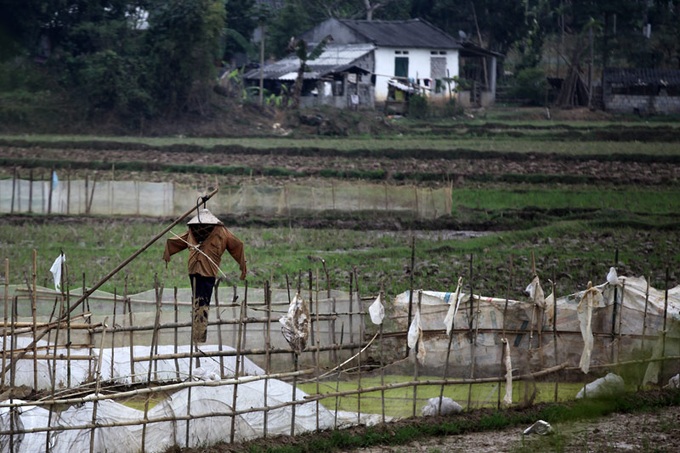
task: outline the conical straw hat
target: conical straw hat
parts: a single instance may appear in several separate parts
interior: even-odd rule
[[[222,225],[223,223],[216,217],[206,208],[199,210],[198,214],[188,221],[186,225],[198,225],[202,224],[215,225]]]

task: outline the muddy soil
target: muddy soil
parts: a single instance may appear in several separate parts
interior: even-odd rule
[[[428,180],[419,184],[437,185],[446,184],[462,185],[480,176],[491,178],[506,175],[543,175],[557,177],[571,176],[603,184],[661,185],[680,180],[680,162],[638,162],[631,160],[610,161],[584,160],[561,160],[549,155],[533,154],[527,159],[515,160],[505,157],[477,159],[468,158],[446,159],[416,159],[409,157],[402,158],[329,155],[318,156],[289,153],[248,153],[224,150],[203,152],[147,149],[71,149],[32,147],[0,146],[0,159],[20,159],[34,163],[44,162],[43,173],[49,170],[52,162],[65,161],[72,162],[74,169],[69,171],[71,177],[76,179],[88,175],[91,179],[93,171],[87,168],[77,169],[88,162],[103,162],[114,168],[116,164],[136,162],[146,164],[150,170],[142,172],[115,171],[115,179],[128,180],[191,182],[195,179],[195,175],[152,170],[160,164],[237,167],[252,168],[252,178],[274,185],[283,181],[290,182],[294,177],[281,178],[266,176],[263,170],[275,168],[306,175],[321,175],[324,170],[330,169],[347,172],[380,170],[386,173],[385,181],[397,184],[403,183],[394,179],[395,175],[413,174],[428,175]],[[227,184],[242,181],[244,176],[226,176]],[[0,176],[10,176],[12,168],[4,165],[0,170]],[[420,183],[410,179],[407,183]]]

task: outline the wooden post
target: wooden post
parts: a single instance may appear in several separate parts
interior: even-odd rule
[[[358,424],[360,424],[362,385],[361,386],[362,372],[362,356],[361,350],[363,349],[364,337],[364,328],[363,310],[359,288],[359,280],[356,271],[356,267],[353,267],[353,273],[356,287],[359,318],[359,352],[357,357],[358,359],[358,385],[357,402]]]
[[[474,378],[474,366],[476,347],[475,349],[476,341],[476,337],[473,337],[474,309],[473,273],[473,256],[471,253],[469,261],[470,288],[469,305],[469,331],[470,353],[470,379]],[[471,403],[472,383],[470,383],[468,387],[467,408],[468,412],[471,408]]]
[[[103,357],[103,349],[107,326],[108,316],[104,320],[99,349],[99,355],[95,375],[95,395],[99,395],[101,388],[101,368]],[[95,448],[94,444],[95,436],[95,432],[97,424],[97,412],[99,401],[100,400],[96,399],[93,402],[93,409],[91,422],[93,426],[90,432],[90,453],[95,453]],[[150,397],[151,394],[148,395],[147,402]],[[146,428],[147,424],[144,424],[144,428]]]
[[[48,204],[48,211],[47,213],[48,215],[52,213],[52,197],[54,189],[54,176],[53,176],[55,171],[54,167],[52,167],[49,176],[49,183]]]
[[[556,283],[556,278],[555,271],[553,268],[553,279],[551,283],[552,288],[553,302],[553,319],[552,325],[553,333],[554,355],[555,365],[559,364],[558,359],[557,332],[556,328],[557,320],[557,306]],[[557,402],[558,400],[558,381],[556,377],[555,381],[554,394],[554,401]]]
[[[265,328],[265,375],[268,376],[271,372],[271,329],[272,317],[271,296],[270,281],[266,279],[264,287],[264,297],[266,306],[267,320]],[[268,424],[268,417],[269,413],[268,404],[268,387],[269,379],[266,377],[264,381],[263,397],[265,410],[263,416],[263,437],[267,438]]]
[[[416,415],[417,398],[417,394],[418,384],[417,383],[419,375],[419,363],[417,355],[418,348],[419,348],[420,339],[419,337],[414,348],[416,352],[413,358],[414,360],[414,380],[413,391],[412,412],[412,416],[415,417]],[[422,318],[421,308],[422,304],[422,290],[418,290],[418,303],[417,310]]]
[[[222,332],[222,321],[220,308],[219,295],[219,288],[220,280],[218,279],[215,284],[214,289],[214,295],[216,316],[218,323],[217,327],[218,347],[218,351],[222,352],[224,350]],[[221,378],[226,378],[224,360],[224,356],[220,355],[220,374]]]
[[[384,379],[385,375],[384,364],[384,354],[383,331],[383,322],[381,322],[379,326],[380,358],[380,377],[381,387],[385,385]],[[385,392],[384,387],[381,390],[381,415],[383,425],[386,421],[385,408]],[[384,290],[382,282],[381,285],[381,289],[379,295],[381,303],[384,303]]]
[[[3,301],[4,307],[3,330],[3,343],[2,341],[3,351],[7,351],[7,335],[8,319],[9,306],[8,308],[9,300],[9,259],[5,257],[4,276],[4,294]],[[0,386],[5,387],[6,363],[7,354],[2,353],[2,370],[0,370]]]
[[[409,302],[407,322],[407,330],[411,323],[412,319],[413,291],[414,292],[413,282],[414,278],[415,254],[415,236],[411,236],[411,258],[410,265],[409,288]],[[405,357],[408,357],[410,352],[407,344],[406,349]]]
[[[664,309],[662,339],[662,353],[661,357],[665,358],[666,349],[667,327],[668,305],[668,297],[669,275],[669,267],[666,268],[665,276],[664,305]],[[659,377],[660,381],[664,379],[665,364],[665,360],[661,360]]]
[[[174,329],[174,353],[177,354],[178,352],[179,338],[179,326],[178,328],[179,320],[179,304],[177,295],[178,293],[178,289],[175,285],[173,295],[173,303],[174,321],[175,325],[173,331]],[[174,359],[176,374],[176,379],[179,380],[180,378],[180,369],[179,362],[177,358]]]
[[[37,338],[37,251],[33,248],[32,255],[32,291],[31,297],[32,319],[33,324],[32,328],[33,338]],[[32,341],[33,349],[34,385],[33,389],[37,392],[38,390],[38,372],[37,349],[37,341]]]
[[[28,212],[31,213],[33,212],[32,208],[33,200],[33,187],[34,179],[33,170],[32,167],[29,171],[29,197]]]
[[[18,171],[16,167],[15,166],[13,170],[12,187],[12,195],[11,200],[10,213],[13,214],[14,210],[16,194],[17,181],[18,175]]]
[[[247,305],[247,296],[244,296],[244,300],[240,307],[240,308],[237,343],[235,362],[234,377],[238,378],[240,374],[239,370],[242,357],[242,344],[244,320],[244,311]],[[230,441],[233,444],[235,440],[236,418],[236,414],[234,413],[231,418]],[[235,412],[237,409],[237,401],[238,385],[236,382],[233,386],[232,410]],[[245,282],[247,287],[247,279]]]

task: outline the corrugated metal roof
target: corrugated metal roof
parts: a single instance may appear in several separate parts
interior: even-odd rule
[[[317,79],[334,72],[341,72],[349,69],[353,67],[355,61],[363,57],[375,49],[375,45],[369,44],[339,45],[330,44],[326,47],[321,55],[315,59],[307,62],[310,71],[304,73],[304,79]],[[300,66],[300,59],[293,55],[289,55],[288,57],[264,66],[264,79],[294,80],[297,76],[297,72]],[[260,75],[260,68],[249,71],[243,76],[248,79],[259,79]]]
[[[399,21],[361,20],[346,20],[340,19],[339,22],[350,28],[377,46],[383,47],[420,48],[443,49],[458,49],[462,46],[457,40],[440,29],[421,19],[415,19]]]
[[[605,83],[615,83],[627,86],[655,85],[666,86],[671,85],[676,86],[680,85],[680,71],[676,70],[641,68],[605,68],[603,78]]]

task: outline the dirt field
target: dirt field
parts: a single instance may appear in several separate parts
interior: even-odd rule
[[[420,441],[398,446],[376,447],[353,450],[358,453],[400,453],[411,452],[434,453],[466,453],[470,452],[509,453],[557,451],[567,453],[606,452],[680,452],[680,407],[668,407],[652,413],[614,414],[599,419],[569,423],[560,423],[552,425],[553,433],[543,436],[535,434],[523,435],[523,430],[529,427],[503,429],[499,431],[471,433],[457,436],[447,436]]]

